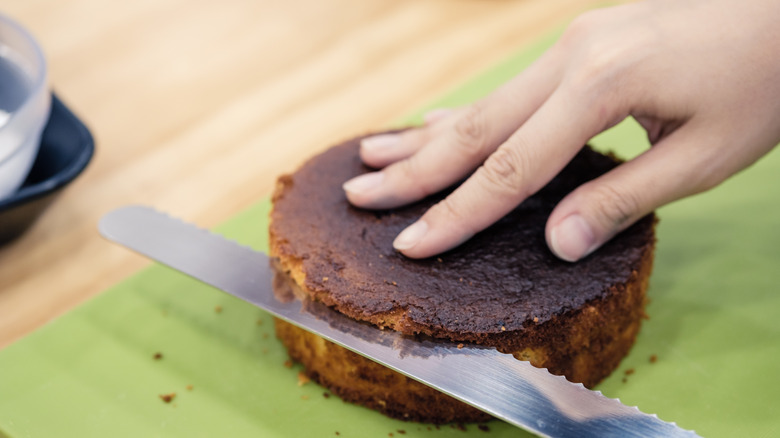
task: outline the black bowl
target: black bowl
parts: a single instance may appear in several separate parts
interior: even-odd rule
[[[0,245],[8,242],[24,233],[63,190],[65,186],[78,176],[86,167],[94,154],[94,141],[89,129],[53,94],[50,116],[43,132],[39,151],[30,173],[20,189],[8,197],[0,200]]]

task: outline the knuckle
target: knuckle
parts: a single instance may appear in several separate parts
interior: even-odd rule
[[[612,44],[599,41],[594,41],[587,44],[572,62],[572,66],[564,79],[565,86],[571,95],[578,96],[582,103],[593,109],[593,114],[599,117],[601,126],[606,129],[609,125],[625,117],[624,113],[631,102],[630,98],[633,88],[630,86],[633,80],[629,71],[631,67],[627,57],[623,56],[623,49],[620,44]]]
[[[733,149],[724,151],[721,147],[712,147],[718,144],[727,144],[721,139],[717,139],[712,142],[690,142],[685,145],[686,151],[680,151],[687,156],[688,169],[683,174],[679,186],[685,188],[685,195],[690,195],[707,191],[717,187],[733,173],[734,163],[740,160],[733,154]]]
[[[402,145],[419,145],[424,144],[429,142],[432,136],[431,130],[429,126],[425,126],[417,128],[411,129],[403,131],[400,135],[400,141]]]
[[[436,187],[432,185],[430,172],[426,172],[425,165],[421,161],[418,156],[414,155],[413,156],[397,162],[389,167],[385,172],[390,172],[389,179],[393,181],[396,189],[400,191],[399,187],[403,187],[405,192],[414,197],[419,198],[430,195],[438,191]]]
[[[405,159],[398,162],[392,166],[392,170],[396,171],[402,178],[414,179],[419,176],[419,166],[414,156]]]
[[[707,171],[698,173],[698,177],[689,185],[694,193],[699,193],[711,190],[721,184],[725,178],[718,172],[712,171]]]
[[[574,19],[567,27],[559,41],[560,44],[569,49],[579,46],[590,39],[603,28],[604,22],[604,10],[592,10],[581,14]]]
[[[590,10],[579,15],[570,23],[565,32],[565,35],[581,37],[589,34],[598,29],[600,22],[601,12],[598,10]]]
[[[474,228],[471,222],[474,216],[474,208],[467,199],[454,193],[436,204],[430,209],[428,214],[435,215],[437,223],[447,223],[450,228],[456,229],[463,233],[470,235],[475,234],[478,230]]]
[[[489,189],[495,191],[516,193],[523,189],[524,176],[527,172],[528,168],[528,160],[523,157],[521,153],[514,148],[505,148],[500,148],[487,159],[482,167],[477,171],[481,173],[481,179],[489,185]]]
[[[569,79],[572,83],[573,88],[579,90],[584,90],[603,91],[610,86],[614,85],[613,80],[620,69],[621,56],[619,47],[610,46],[601,42],[592,42],[584,47],[580,53],[579,60],[575,69],[573,69]]]
[[[413,156],[406,159],[399,161],[388,168],[388,171],[394,173],[393,179],[399,181],[421,181],[423,180],[418,158]]]
[[[453,196],[449,196],[444,199],[435,205],[436,212],[437,214],[446,218],[451,221],[457,221],[464,218],[465,214],[464,213]]]
[[[723,169],[723,166],[718,163],[720,161],[718,157],[712,157],[712,154],[703,151],[700,155],[703,157],[711,157],[707,162],[700,162],[691,166],[696,170],[686,173],[683,181],[680,185],[686,188],[685,195],[690,195],[708,191],[720,185],[728,176],[730,172]],[[694,160],[704,160],[704,158],[697,158]]]
[[[584,14],[583,19],[584,24],[577,24],[578,28],[570,38],[576,42],[572,49],[571,63],[567,80],[571,82],[575,90],[592,90],[601,91],[612,88],[618,78],[622,78],[642,56],[648,43],[648,38],[644,29],[636,29],[629,31],[612,29],[606,23],[612,18],[604,17],[600,11],[594,11],[593,15]]]
[[[456,140],[455,145],[459,148],[459,152],[467,158],[472,159],[482,158],[481,156],[487,144],[487,127],[482,104],[476,103],[468,107],[455,123],[453,128]]]
[[[601,222],[610,229],[620,229],[631,222],[641,211],[641,204],[639,196],[633,191],[624,188],[619,190],[610,185],[604,184],[599,184],[591,187],[591,194],[592,204],[596,214]]]

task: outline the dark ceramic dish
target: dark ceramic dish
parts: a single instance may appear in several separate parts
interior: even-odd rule
[[[90,161],[94,151],[94,140],[86,126],[53,94],[50,117],[43,132],[39,151],[30,173],[20,189],[9,197],[0,200],[0,245],[9,242],[26,231],[61,192],[63,188],[80,174]]]

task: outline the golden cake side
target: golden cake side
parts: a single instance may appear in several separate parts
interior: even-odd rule
[[[535,326],[524,333],[507,333],[505,337],[506,345],[492,345],[500,351],[512,354],[520,360],[528,360],[533,366],[548,368],[552,373],[565,376],[568,380],[594,386],[614,370],[633,345],[644,314],[645,293],[652,264],[652,247],[640,269],[628,284],[616,286],[609,297]],[[275,324],[277,336],[286,347],[291,358],[304,366],[306,375],[348,401],[375,409],[391,417],[407,420],[437,423],[485,421],[489,416],[444,394],[284,321],[276,320]],[[293,259],[289,269],[282,259],[276,258],[274,268],[277,279],[274,284],[278,294],[287,294],[292,290],[296,296],[312,297],[295,279],[306,277],[301,271],[294,271],[301,264]],[[464,339],[449,339],[456,342]]]

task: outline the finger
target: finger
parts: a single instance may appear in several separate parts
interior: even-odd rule
[[[380,134],[364,138],[361,142],[360,149],[361,160],[368,166],[376,168],[382,168],[388,165],[411,156],[427,144],[430,140],[443,132],[453,124],[453,120],[456,110],[441,108],[425,114],[426,126],[397,133]]]
[[[433,207],[417,222],[402,232],[393,243],[395,247],[409,257],[420,258],[431,256],[456,246],[501,218],[529,196],[537,191],[553,178],[577,152],[587,140],[603,128],[604,120],[599,111],[590,111],[584,100],[578,103],[573,100],[570,93],[563,89],[558,89],[532,117],[493,154],[484,163],[466,182],[443,201]]]
[[[576,261],[586,256],[601,246],[615,235],[658,207],[679,199],[705,190],[724,180],[729,173],[725,170],[718,170],[712,167],[718,160],[712,153],[720,148],[715,147],[722,139],[707,133],[713,129],[698,129],[692,124],[683,127],[668,136],[640,156],[581,186],[564,198],[556,207],[549,217],[546,228],[546,239],[550,248],[559,258],[569,261]]]
[[[360,156],[362,161],[367,165],[374,168],[383,168],[388,165],[411,156],[424,146],[430,138],[430,132],[424,128],[408,130],[402,133],[381,134],[365,138],[361,141],[360,150]]]
[[[454,110],[450,108],[437,108],[427,112],[423,116],[424,123],[428,126],[432,125],[448,117],[453,114]]]
[[[427,145],[406,159],[393,163],[380,172],[364,175],[349,181],[344,185],[349,201],[355,205],[367,208],[389,208],[415,201],[446,188],[472,171],[534,113],[550,95],[559,82],[560,68],[557,51],[551,49],[522,73],[482,100],[466,108],[446,131],[432,139]]]

